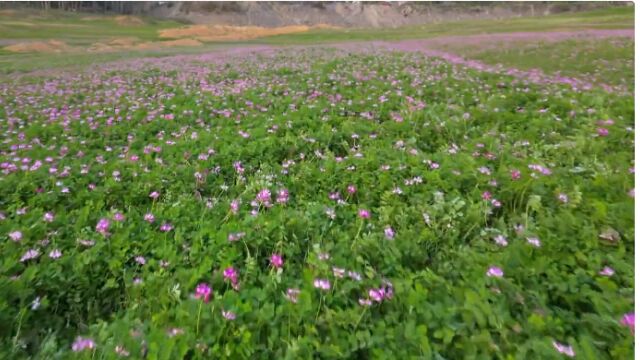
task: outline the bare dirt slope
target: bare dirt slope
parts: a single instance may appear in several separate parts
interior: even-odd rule
[[[327,24],[342,27],[394,27],[427,23],[473,19],[497,19],[527,16],[535,16],[597,8],[606,5],[611,7],[611,2],[580,2],[576,3],[528,2],[506,2],[472,3],[454,2],[446,3],[424,2],[387,2],[331,1],[265,2],[248,1],[244,2],[167,2],[149,9],[152,16],[182,20],[197,24],[207,24],[245,26],[276,27],[295,25],[308,25]]]

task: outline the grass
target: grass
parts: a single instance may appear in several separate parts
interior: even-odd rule
[[[554,43],[535,42],[518,46],[499,46],[489,49],[467,48],[458,50],[469,57],[491,64],[501,64],[522,69],[539,69],[548,74],[559,72],[565,76],[578,77],[592,82],[616,85],[632,88],[634,84],[634,40],[620,38],[613,40],[609,39],[589,40],[570,40]]]
[[[315,30],[303,33],[280,35],[263,39],[264,43],[277,44],[294,44],[351,41],[391,40],[430,38],[440,36],[481,34],[492,33],[542,31],[572,31],[584,29],[609,29],[634,28],[634,17],[633,8],[610,8],[595,11],[567,14],[561,14],[542,17],[529,17],[498,20],[468,20],[457,22],[436,23],[417,26],[409,26],[392,29],[329,29]]]
[[[30,15],[19,12],[18,15],[4,16],[0,17],[0,33],[3,40],[13,40],[17,41],[32,40],[48,40],[52,39],[64,41],[70,45],[85,46],[110,38],[135,37],[145,41],[159,40],[158,35],[158,30],[181,26],[180,22],[165,20],[160,20],[142,17],[144,25],[118,25],[113,16],[106,16],[87,14],[75,14],[53,10],[48,13],[35,12]]]
[[[542,17],[529,17],[499,20],[473,20],[461,22],[437,23],[391,29],[330,29],[314,30],[304,33],[273,36],[249,41],[209,43],[202,47],[153,50],[142,50],[106,53],[45,54],[33,53],[19,54],[0,50],[0,74],[22,73],[41,69],[82,66],[140,57],[160,57],[186,53],[190,54],[203,53],[226,46],[257,44],[280,45],[296,45],[329,43],[347,41],[391,40],[431,38],[442,36],[531,31],[560,31],[564,30],[633,28],[634,16],[632,7],[616,7],[586,12],[553,15]],[[590,78],[616,85],[630,85],[633,81],[633,41],[622,41],[594,40],[590,41],[572,41],[548,44],[534,43],[487,47],[483,46],[444,47],[444,49],[489,63],[499,63],[524,69],[537,68],[550,73],[558,72],[567,76]],[[143,17],[144,25],[134,26],[115,25],[114,16],[98,16],[89,22],[86,14],[74,14],[51,11],[50,13],[29,13],[0,17],[0,28],[1,40],[14,42],[52,39],[61,40],[73,46],[87,46],[93,43],[121,37],[136,37],[143,41],[158,41],[158,30],[183,25],[175,21],[163,21]]]

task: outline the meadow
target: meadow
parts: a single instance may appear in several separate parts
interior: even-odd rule
[[[586,79],[597,85],[586,89],[561,82],[472,67],[425,53],[351,45],[286,48],[269,44],[275,37],[246,42],[244,47],[222,44],[196,49],[104,54],[38,69],[46,59],[36,54],[0,54],[9,67],[0,84],[0,253],[0,357],[10,359],[209,359],[213,358],[360,359],[630,359],[634,353],[634,140],[633,39],[565,40],[551,43],[529,42],[524,47],[468,48],[467,56],[522,69],[540,68],[547,73]],[[568,65],[556,60],[562,51],[587,55]],[[620,20],[607,11],[607,17],[594,17],[590,23],[618,24]],[[622,91],[599,86],[604,80]],[[512,20],[530,27],[531,20]]]

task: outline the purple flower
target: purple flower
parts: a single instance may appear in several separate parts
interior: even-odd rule
[[[208,302],[210,299],[211,293],[212,291],[208,284],[204,283],[199,283],[201,284],[198,284],[195,290],[195,295],[194,295],[196,299],[202,299],[205,301],[203,302]]]
[[[527,242],[535,247],[540,247],[541,245],[540,240],[536,237],[527,237]]]
[[[631,313],[624,314],[620,321],[621,325],[628,327],[633,335],[635,330],[635,313],[633,312],[629,312]]]
[[[492,194],[490,192],[486,191],[484,193],[483,191],[482,198],[485,200],[490,200],[492,198]]]
[[[144,220],[148,222],[149,223],[153,223],[155,219],[155,217],[152,213],[148,213],[144,215]]]
[[[155,191],[154,191],[149,194],[149,197],[155,200],[160,196],[159,192]]]
[[[38,250],[34,249],[30,249],[21,257],[20,261],[23,262],[33,259],[37,258],[40,254]]]
[[[271,265],[275,268],[281,268],[283,265],[283,260],[281,255],[276,253],[276,254],[271,255],[270,260]]]
[[[553,341],[553,345],[554,347],[559,353],[564,354],[570,357],[574,357],[575,355],[574,351],[571,345],[566,345]]]
[[[142,256],[136,256],[135,259],[136,262],[141,265],[145,265],[146,263],[146,259]]]
[[[313,284],[315,288],[317,288],[327,291],[325,290],[329,290],[331,286],[329,280],[323,279],[315,279]]]
[[[361,306],[371,306],[372,304],[371,300],[362,298],[361,297],[358,301]]]
[[[51,212],[46,212],[43,217],[43,219],[45,222],[49,222],[49,223],[53,221],[54,219],[54,214]]]
[[[347,191],[350,194],[355,194],[357,190],[355,185],[351,185],[353,184],[349,185],[348,184]]]
[[[360,209],[358,212],[358,216],[364,219],[369,219],[370,217],[371,216],[369,211],[365,209]]]
[[[124,215],[122,213],[118,212],[116,212],[113,217],[114,220],[120,222],[124,220]]]
[[[283,204],[288,202],[289,198],[289,193],[287,189],[280,189],[278,192],[276,202],[280,204]]]
[[[224,279],[230,281],[232,285],[232,287],[236,290],[238,290],[238,274],[236,270],[232,267],[228,267],[223,271],[223,275]]]
[[[57,259],[61,257],[62,256],[62,252],[56,248],[49,253],[49,257],[53,259]]]
[[[392,227],[388,226],[384,229],[384,234],[387,239],[392,240],[395,236],[395,232]]]
[[[600,275],[609,277],[615,274],[615,271],[611,268],[607,266],[605,266],[599,273]]]
[[[608,129],[604,128],[599,128],[598,127],[597,132],[598,135],[603,137],[608,135],[609,133]]]
[[[516,180],[520,179],[521,175],[521,172],[518,170],[513,170],[509,173],[511,174],[511,179],[515,181]]]
[[[8,234],[9,238],[15,242],[19,242],[22,238],[23,236],[22,232],[18,231],[13,231]]]
[[[385,293],[384,289],[370,289],[368,293],[369,297],[370,298],[375,301],[378,302],[382,302],[383,298],[384,300]]]
[[[300,293],[300,290],[295,288],[288,288],[285,297],[294,304],[298,302],[298,297]]]
[[[361,281],[362,277],[358,272],[353,271],[349,271],[348,274],[348,276],[352,279],[356,281]]]
[[[230,206],[232,213],[237,214],[239,210],[240,203],[238,199],[231,201]]]
[[[104,218],[103,218],[101,219],[100,219],[96,226],[96,231],[100,233],[104,236],[107,236],[108,234],[108,229],[110,225],[110,221],[108,219]]]
[[[502,235],[497,235],[494,239],[495,243],[503,247],[508,245],[508,242],[506,237]]]
[[[260,203],[266,205],[270,204],[271,198],[271,192],[267,189],[263,189],[259,191],[259,192],[256,196],[256,200]]]
[[[566,204],[569,200],[568,195],[567,195],[563,193],[559,193],[557,197],[559,201]]]
[[[86,349],[94,349],[95,347],[95,343],[92,339],[88,338],[85,338],[78,336],[72,345],[72,349],[75,353],[76,352],[82,351]]]
[[[234,320],[236,319],[236,315],[234,312],[230,311],[228,311],[222,310],[222,315],[225,319],[230,320]]]
[[[173,226],[169,223],[164,222],[160,227],[160,231],[164,232],[168,232],[172,230],[173,228]]]
[[[492,277],[503,277],[503,271],[501,268],[493,266],[491,266],[486,273],[487,276]]]

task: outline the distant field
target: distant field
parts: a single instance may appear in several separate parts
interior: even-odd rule
[[[313,29],[309,32],[272,36],[245,41],[205,42],[198,46],[185,46],[156,49],[114,49],[104,52],[90,52],[86,50],[92,46],[128,39],[153,44],[161,42],[159,31],[185,25],[174,21],[164,21],[142,17],[118,21],[115,16],[99,16],[53,12],[47,13],[29,13],[0,14],[0,45],[5,46],[17,43],[42,42],[52,40],[63,42],[66,48],[44,54],[35,52],[17,53],[0,48],[0,75],[63,67],[71,68],[141,57],[160,57],[181,54],[197,54],[231,47],[262,44],[274,46],[291,45],[306,45],[352,41],[423,39],[444,37],[515,32],[576,31],[587,29],[633,29],[634,19],[633,8],[619,7],[588,12],[497,20],[482,20],[429,24],[391,29]],[[633,57],[634,41],[621,39],[612,42],[608,39],[576,40],[548,43],[536,41],[502,43],[498,44],[448,44],[433,46],[437,49],[450,52],[492,64],[499,64],[525,69],[537,68],[547,73],[554,73],[631,88],[633,83]]]

